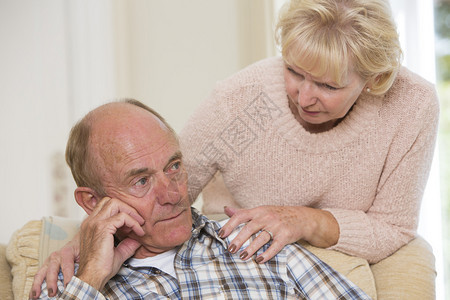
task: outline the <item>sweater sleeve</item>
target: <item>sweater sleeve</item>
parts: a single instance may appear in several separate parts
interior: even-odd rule
[[[222,169],[227,162],[229,156],[223,149],[224,145],[222,134],[225,127],[229,122],[229,115],[226,103],[227,94],[220,88],[218,83],[218,85],[211,94],[192,115],[180,133],[180,143],[183,154],[184,164],[188,173],[189,191],[190,202],[193,203],[203,189],[212,178],[218,170]]]
[[[408,104],[414,105],[413,113],[405,116],[397,116],[402,120],[392,139],[382,172],[373,204],[367,211],[353,211],[342,209],[328,209],[334,216],[340,225],[340,237],[338,243],[330,248],[367,259],[371,263],[375,263],[390,255],[415,237],[418,224],[418,220],[421,201],[428,177],[433,156],[438,124],[439,106],[436,93],[428,89],[423,93],[416,94],[413,98],[423,100]]]

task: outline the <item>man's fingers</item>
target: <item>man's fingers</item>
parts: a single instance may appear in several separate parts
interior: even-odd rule
[[[140,243],[133,239],[129,238],[124,238],[126,239],[122,240],[116,248],[116,254],[118,255],[118,259],[120,263],[120,265],[127,259],[131,257],[141,245]]]
[[[112,206],[111,215],[122,213],[124,213],[128,215],[138,222],[140,226],[141,224],[142,226],[145,222],[145,220],[139,214],[135,209],[130,206],[119,200],[112,202]]]
[[[130,232],[134,232],[136,235],[141,236],[145,234],[142,226],[145,222],[144,220],[134,208],[117,199],[106,197],[99,201],[90,216],[82,222],[81,230],[89,240],[96,240],[101,236],[105,237],[105,234],[96,235],[95,232],[102,233],[115,234],[119,228],[128,228]],[[39,270],[34,279],[29,298],[36,299],[40,296],[42,282],[46,279],[48,295],[51,297],[56,295],[58,291],[57,284],[58,274],[61,269],[64,279],[65,287],[74,275],[74,262],[80,253],[80,237],[78,233],[72,244],[68,244],[58,252],[52,253],[51,257],[47,259],[45,265]],[[128,258],[132,256],[139,247],[139,243],[131,239],[125,239],[114,252],[119,256],[114,261],[119,262],[118,267]],[[93,251],[91,247],[89,251]]]
[[[98,214],[98,213],[102,211],[102,208],[113,198],[107,197],[105,197],[101,199],[101,200],[97,202],[90,216],[94,216]]]
[[[117,273],[122,265],[125,261],[126,260],[132,256],[141,245],[139,242],[130,238],[125,238],[125,239],[121,241],[117,247],[115,248],[114,255],[115,258],[113,264],[114,264],[113,269],[113,273]]]
[[[145,223],[143,218],[131,207],[118,199],[104,198],[97,204],[93,213],[87,218],[86,218],[82,224],[82,231],[86,232],[100,232],[107,228],[109,233],[115,234],[118,229],[123,227],[127,227],[138,236],[143,236],[145,233],[141,225]]]
[[[145,233],[143,229],[139,223],[132,217],[126,213],[120,213],[116,215],[115,215],[108,219],[108,223],[109,222],[117,229],[124,227],[130,228],[135,234],[139,236],[143,236]]]
[[[90,216],[94,216],[105,219],[114,215],[121,213],[127,214],[137,221],[142,226],[145,222],[145,221],[136,210],[132,207],[117,199],[113,198],[106,197],[100,200],[99,202]]]

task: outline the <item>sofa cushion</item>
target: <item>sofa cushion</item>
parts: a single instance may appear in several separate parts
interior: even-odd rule
[[[11,269],[6,259],[6,245],[0,244],[0,299],[5,300],[11,300],[13,299],[12,288],[12,282]]]
[[[307,243],[302,241],[300,244],[313,253],[319,258],[354,283],[373,299],[377,299],[377,294],[374,277],[370,267],[368,261],[362,258],[351,256],[338,251],[319,248],[312,246]]]
[[[38,268],[39,260],[38,256],[42,221],[31,221],[15,232],[11,238],[6,250],[6,256],[11,268],[11,273],[13,277],[12,284],[14,295],[14,299],[27,299],[33,281],[34,275]]]
[[[52,216],[42,218],[42,228],[40,244],[39,249],[39,266],[41,266],[47,257],[53,252],[60,249],[68,242],[72,239],[75,234],[79,231],[80,221],[76,219],[65,218]]]
[[[436,276],[435,259],[431,246],[423,238],[419,236],[407,245],[399,249],[397,252],[383,260],[371,266],[375,278],[377,291],[378,295],[378,299],[386,299],[431,300],[436,298],[435,285]]]
[[[30,221],[14,233],[7,247],[7,259],[11,267],[11,273],[13,277],[12,284],[15,299],[27,299],[31,288],[35,273],[49,255],[54,251],[59,249],[68,242],[79,229],[80,220],[57,217],[45,217],[41,220],[37,221]]]

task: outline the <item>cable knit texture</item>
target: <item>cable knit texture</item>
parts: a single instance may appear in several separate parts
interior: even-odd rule
[[[385,96],[361,95],[347,116],[332,130],[317,134],[308,133],[295,119],[288,106],[283,75],[283,63],[281,58],[269,58],[256,63],[218,83],[214,91],[192,116],[180,135],[181,144],[189,177],[191,199],[195,199],[219,170],[232,197],[225,201],[222,197],[204,199],[203,213],[207,214],[223,212],[224,205],[248,208],[264,205],[303,205],[330,211],[339,223],[340,235],[338,243],[330,248],[367,259],[370,263],[374,263],[390,255],[415,237],[421,200],[431,164],[438,125],[439,105],[434,87],[423,79],[403,67],[392,87]]]

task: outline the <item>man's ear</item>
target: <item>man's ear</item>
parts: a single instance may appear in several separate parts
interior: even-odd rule
[[[78,205],[82,207],[88,215],[90,215],[100,199],[97,194],[93,189],[86,187],[77,187],[74,193],[75,198]]]

